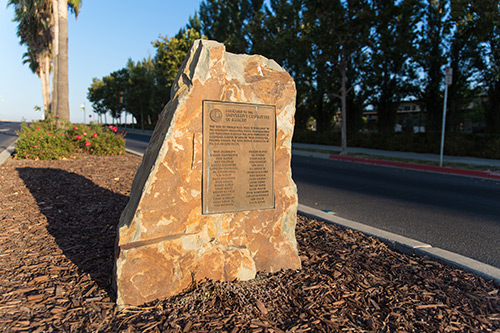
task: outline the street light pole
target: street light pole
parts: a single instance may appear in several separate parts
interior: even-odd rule
[[[445,134],[446,114],[447,108],[447,104],[448,86],[452,84],[452,68],[448,66],[445,70],[446,76],[445,92],[444,99],[443,112],[442,127],[441,140],[440,153],[440,157],[439,166],[442,167],[443,165],[444,142]]]
[[[80,105],[82,111],[84,112],[84,125],[86,122],[86,116],[85,103],[83,103],[82,105],[81,103],[81,107]]]

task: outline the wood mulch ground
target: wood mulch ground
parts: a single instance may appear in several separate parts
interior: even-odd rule
[[[395,252],[379,241],[362,234],[299,216],[297,236],[303,269],[284,271],[273,274],[259,274],[255,280],[246,282],[204,282],[192,286],[181,295],[119,312],[114,305],[114,296],[111,285],[116,227],[120,214],[126,203],[133,178],[141,159],[128,155],[111,157],[84,156],[78,160],[48,161],[8,161],[0,166],[0,330],[41,332],[122,331],[158,332],[179,331],[275,332],[367,331],[391,332],[400,331],[500,331],[500,303],[499,286],[468,273],[432,261]]]

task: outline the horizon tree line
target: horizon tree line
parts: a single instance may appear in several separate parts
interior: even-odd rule
[[[341,114],[342,146],[346,146],[346,134],[359,132],[363,125],[362,112],[369,107],[378,112],[377,131],[385,135],[394,133],[397,109],[402,100],[415,100],[426,113],[426,131],[432,133],[440,131],[442,118],[444,81],[444,66],[452,66],[455,78],[449,89],[447,130],[457,131],[464,116],[485,123],[487,133],[500,133],[500,6],[499,0],[402,0],[391,2],[380,0],[337,0],[329,1],[307,0],[202,0],[199,10],[173,38],[161,37],[153,43],[157,51],[153,58],[135,62],[129,60],[126,67],[92,83],[88,96],[97,112],[111,112],[112,116],[127,111],[139,122],[149,117],[153,123],[169,99],[169,89],[192,41],[203,36],[225,43],[228,52],[260,54],[275,60],[292,74],[297,87],[297,102],[296,123],[299,130],[305,129],[311,118],[315,119],[318,132],[329,132],[334,128],[337,114]],[[465,108],[482,95],[487,96],[473,111]],[[117,106],[113,105],[120,97],[121,93],[125,100]],[[105,100],[114,100],[108,106]],[[109,97],[99,97],[99,92]]]

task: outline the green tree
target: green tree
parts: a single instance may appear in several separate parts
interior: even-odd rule
[[[203,37],[196,29],[191,28],[185,31],[182,28],[175,37],[170,38],[160,36],[158,40],[154,41],[153,46],[157,49],[153,61],[155,76],[156,87],[154,99],[154,108],[160,112],[165,104],[170,100],[170,93],[172,85],[177,75],[177,73],[194,41]]]
[[[9,0],[8,5],[14,6],[15,15],[14,20],[19,22],[17,33],[21,40],[21,44],[26,44],[28,48],[25,58],[34,72],[42,79],[42,92],[46,109],[50,108],[50,112],[65,120],[69,120],[68,84],[67,55],[67,15],[68,7],[77,17],[81,4],[81,0]],[[54,73],[53,74],[52,100],[50,100],[50,64],[49,60],[52,55]]]
[[[152,43],[156,49],[155,57],[136,62],[129,59],[125,68],[113,72],[101,79],[94,78],[88,90],[88,98],[97,113],[105,115],[109,112],[114,119],[119,118],[122,112],[126,111],[132,114],[139,123],[144,124],[145,120],[151,124],[157,121],[158,117],[164,106],[170,100],[170,91],[179,69],[194,41],[201,38],[200,33],[193,28],[179,30],[174,38],[161,37]],[[189,23],[196,26],[196,17]]]
[[[128,87],[129,75],[129,71],[125,68],[110,73],[110,75],[103,77],[104,86],[106,87],[105,92],[104,98],[104,102],[113,119],[119,119],[121,115],[125,108],[125,104],[123,101],[124,96],[126,96],[126,92]]]
[[[92,104],[93,109],[99,116],[103,115],[105,116],[108,111],[104,101],[105,92],[105,88],[103,80],[97,78],[93,78],[90,86],[88,89],[87,98]]]
[[[134,116],[137,121],[143,124],[145,117],[154,117],[155,122],[161,109],[156,108],[154,101],[155,85],[154,64],[151,57],[140,62],[134,63],[130,58],[126,67],[128,71],[128,79],[126,92],[125,105],[126,110]]]
[[[194,15],[195,16],[190,16],[186,25],[186,31],[180,31],[181,33],[185,33],[187,30],[192,29],[200,33],[201,31],[201,21],[196,11]]]
[[[488,95],[488,102],[486,108],[486,132],[500,134],[500,5],[498,0],[478,0],[473,2],[471,15],[474,19],[477,27],[480,45],[481,59],[483,64],[482,79]]]
[[[220,0],[203,0],[200,5],[199,15],[201,23],[202,33],[210,39],[224,43],[229,52],[238,53],[248,53],[252,46],[252,37],[249,31],[249,26],[253,25],[254,19],[261,21],[262,17],[263,0],[234,0],[230,1]]]
[[[264,8],[264,14],[262,20],[253,24],[250,28],[250,32],[254,35],[251,53],[256,53],[261,54],[276,61],[288,71],[294,79],[297,91],[296,108],[295,118],[297,127],[301,129],[305,129],[308,119],[313,113],[313,107],[311,107],[310,91],[312,86],[312,72],[311,68],[308,64],[312,50],[312,44],[309,37],[309,29],[304,26],[303,16],[304,10],[304,0],[270,0],[268,5]]]
[[[106,76],[101,79],[93,78],[91,86],[88,89],[87,97],[92,104],[94,111],[97,113],[105,116],[109,112],[114,120],[120,118],[121,114],[125,109],[124,97],[126,96],[129,82],[129,71],[125,68],[124,68],[117,71],[115,71]]]
[[[364,71],[363,90],[370,93],[367,97],[367,102],[372,105],[377,112],[377,126],[379,133],[392,136],[396,123],[396,115],[399,103],[412,91],[411,83],[416,77],[412,60],[416,53],[415,45],[417,36],[414,27],[418,25],[419,15],[418,0],[403,0],[399,2],[390,2],[382,0],[374,0],[372,3],[374,18],[370,36],[369,48]]]
[[[480,13],[474,13],[475,2],[482,2],[482,0],[477,1],[463,0],[450,0],[450,19],[452,26],[452,31],[448,54],[449,63],[453,71],[453,83],[449,86],[448,91],[447,123],[449,128],[446,130],[456,131],[460,131],[460,122],[465,118],[464,110],[475,98],[480,93],[481,87],[476,78],[480,77],[480,71],[482,66],[482,62],[480,48],[480,37],[481,31],[473,18]]]
[[[347,154],[347,105],[348,93],[352,90],[357,79],[354,73],[355,60],[367,45],[371,24],[371,15],[369,1],[358,0],[346,1],[331,1],[307,0],[304,16],[305,24],[310,26],[309,35],[313,44],[313,51],[311,55],[310,63],[314,68],[315,83],[314,87],[317,112],[318,129],[327,129],[330,123],[332,113],[336,112],[333,101],[334,97],[340,99],[340,104],[342,124],[341,128],[342,136],[342,154]]]
[[[427,118],[426,131],[432,133],[439,133],[441,129],[443,105],[442,89],[444,77],[443,69],[447,61],[446,56],[446,48],[448,44],[450,33],[449,9],[448,1],[444,0],[431,0],[429,1],[423,1],[422,20],[422,28],[419,36],[418,47],[418,52],[415,58],[421,70],[422,79],[419,80],[420,91],[418,95],[420,98],[423,108],[426,112]]]

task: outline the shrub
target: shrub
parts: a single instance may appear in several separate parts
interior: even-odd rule
[[[348,133],[347,140],[348,147],[357,147],[386,150],[425,153],[439,154],[440,150],[441,137],[441,133],[395,133],[389,136],[385,136],[376,132],[365,132],[361,133]],[[447,133],[445,137],[444,155],[479,157],[494,159],[500,159],[500,135],[496,134],[449,133]],[[323,133],[314,132],[306,130],[299,130],[294,133],[293,142],[329,145],[340,145],[340,133],[334,131]]]
[[[54,160],[78,157],[80,153],[85,153],[97,155],[118,155],[123,154],[125,141],[122,134],[117,133],[116,127],[112,126],[104,127],[98,124],[84,125],[86,124],[74,124],[62,122],[55,118],[51,118],[46,120],[37,121],[29,125],[23,122],[18,133],[19,139],[16,145],[16,159]]]
[[[118,155],[123,154],[125,141],[122,135],[118,133],[117,128],[111,125],[106,127],[98,124],[84,125],[86,124],[74,124],[68,131],[68,135],[71,140],[78,151],[96,155]]]
[[[55,126],[53,122],[49,120],[45,120],[32,123],[33,124],[22,123],[20,131],[18,133],[19,139],[16,145],[16,158],[21,159],[30,159],[55,160],[70,157],[74,152],[74,147],[67,139],[66,135],[63,129]]]
[[[482,150],[481,153],[481,157],[491,158],[496,159],[500,159],[500,137],[493,138],[493,136],[484,146],[483,152]]]

